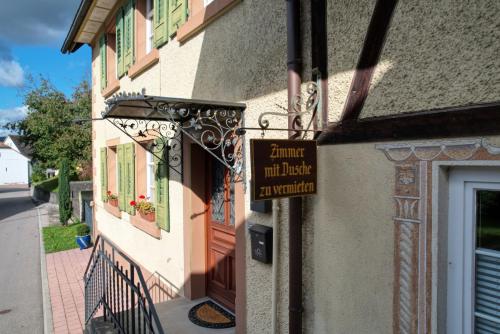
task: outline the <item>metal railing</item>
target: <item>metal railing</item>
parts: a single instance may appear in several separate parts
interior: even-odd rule
[[[102,236],[98,236],[94,244],[90,259],[84,274],[85,304],[85,326],[89,331],[93,331],[92,321],[97,317],[101,316],[104,322],[109,322],[118,333],[154,333],[163,334],[164,332],[141,271],[140,267],[125,254],[118,249],[111,241]],[[114,258],[119,256],[120,262]]]

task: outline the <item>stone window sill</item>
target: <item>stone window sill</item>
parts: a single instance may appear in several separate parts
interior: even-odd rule
[[[107,86],[102,92],[102,96],[105,98],[107,98],[120,89],[120,84],[118,80],[116,79],[112,81],[107,85]]]
[[[104,207],[106,211],[116,217],[121,219],[121,212],[119,208],[111,205],[106,202],[104,202]]]
[[[132,225],[146,233],[157,239],[161,239],[161,232],[160,228],[156,225],[156,222],[154,222],[148,221],[144,219],[138,214],[131,216],[131,221]]]
[[[128,75],[132,80],[154,65],[159,62],[159,53],[158,49],[153,49],[152,51],[143,57],[132,66],[130,67],[128,71]]]
[[[182,25],[177,31],[177,40],[182,43],[196,34],[217,18],[223,14],[235,5],[242,1],[240,0],[215,0],[200,11],[196,13],[192,16],[188,18],[187,22]]]

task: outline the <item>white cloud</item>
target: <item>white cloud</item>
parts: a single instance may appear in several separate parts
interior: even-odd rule
[[[18,62],[14,60],[0,60],[0,86],[13,87],[19,87],[23,85],[24,81],[24,71]]]
[[[21,107],[17,107],[8,109],[0,109],[0,134],[2,131],[2,127],[6,124],[10,122],[15,122],[21,120],[25,118],[28,112],[28,107],[26,106],[19,106]],[[5,129],[3,129],[3,132],[5,132]]]

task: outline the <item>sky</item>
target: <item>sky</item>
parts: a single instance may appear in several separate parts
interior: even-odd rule
[[[21,120],[29,110],[23,105],[22,93],[27,89],[27,78],[32,75],[35,79],[41,75],[49,79],[55,87],[69,96],[76,85],[83,79],[91,79],[91,52],[89,46],[84,46],[72,54],[62,54],[60,50],[81,0],[17,0],[3,2],[0,14],[0,137],[9,133],[1,127],[4,123]]]

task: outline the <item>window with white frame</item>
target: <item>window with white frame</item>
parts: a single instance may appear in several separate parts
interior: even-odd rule
[[[146,0],[146,54],[147,54],[152,51],[154,35],[153,23],[154,7],[153,2],[154,4],[154,0]]]
[[[154,159],[153,154],[149,153],[151,152],[146,152],[146,156],[147,186],[147,196],[151,202],[154,202],[155,187],[154,166]]]

